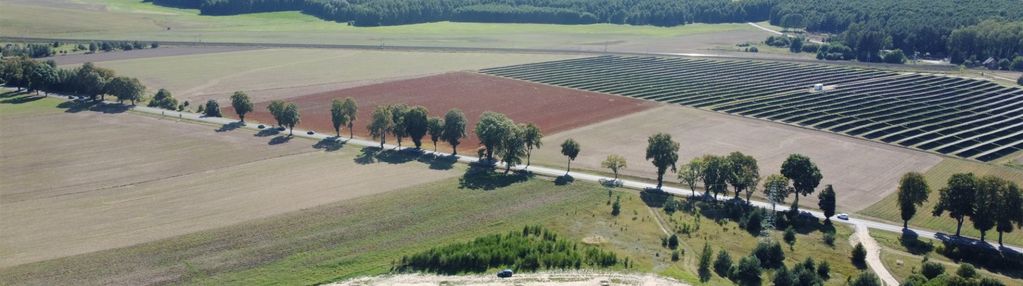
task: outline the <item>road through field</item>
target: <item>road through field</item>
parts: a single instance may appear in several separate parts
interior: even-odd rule
[[[537,166],[516,165],[511,168],[515,170],[527,170],[536,174],[555,177],[569,175],[574,179],[595,182],[602,182],[613,179],[610,177],[578,172],[565,172],[564,170]],[[153,108],[138,106],[133,109],[140,112],[176,117],[180,116],[185,119],[216,124],[230,124],[237,121],[225,118],[214,118],[204,117],[198,114],[160,110]],[[851,218],[847,220],[832,220],[835,222],[898,233],[904,232],[902,226],[881,222],[855,218]],[[655,189],[656,184],[637,181],[620,179],[623,187],[640,190]],[[921,229],[911,228],[907,230],[913,232],[921,237],[939,240],[945,240],[950,237],[945,234]],[[320,134],[307,135],[305,130],[295,129],[295,136],[319,141],[336,137],[330,135]],[[686,197],[691,195],[691,191],[684,188],[665,186],[660,190],[678,196]],[[337,139],[349,144],[372,147],[379,146],[379,142],[359,139]],[[473,163],[479,162],[479,158],[462,155],[458,155],[458,162]],[[824,216],[822,212],[812,210],[803,210],[808,214],[823,220]],[[766,208],[773,208],[770,203],[759,201],[751,201],[754,206]],[[427,151],[423,151],[426,155],[450,156],[450,153]],[[1004,246],[1008,249],[1019,252],[1023,252],[1023,247],[1013,246]],[[998,246],[989,242],[982,242],[976,241],[973,243],[982,243],[998,250]],[[397,145],[385,144],[383,148],[392,149],[397,149]],[[255,129],[255,123],[251,123],[243,128]],[[727,195],[721,199],[729,199]]]

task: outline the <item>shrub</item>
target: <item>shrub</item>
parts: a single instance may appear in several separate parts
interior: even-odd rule
[[[1010,66],[1011,69],[1017,71],[1023,71],[1023,56],[1017,56],[1015,57],[1014,57]]]
[[[958,276],[966,278],[974,278],[978,275],[975,268],[972,264],[968,263],[963,263],[959,268],[956,273]]]
[[[512,268],[518,271],[534,271],[540,269],[561,269],[578,268],[584,265],[600,267],[609,267],[618,264],[617,256],[612,252],[604,251],[596,247],[581,245],[569,240],[560,238],[554,233],[540,226],[526,226],[521,232],[513,231],[503,235],[497,234],[479,237],[472,241],[437,247],[409,256],[402,257],[395,269],[400,272],[422,271],[442,274],[479,273],[495,268]]]
[[[854,278],[850,284],[852,286],[882,286],[881,282],[877,276],[873,272],[869,271],[863,271],[855,278]]]
[[[1023,75],[1021,75],[1017,80],[1017,84],[1023,86]]]
[[[784,241],[788,244],[790,245],[790,249],[793,248],[793,247],[796,242],[796,234],[794,228],[790,225],[785,231],[783,237]]]
[[[749,52],[754,53],[758,53],[759,51],[757,47],[753,46],[754,47],[749,47],[748,50]]]
[[[901,286],[922,286],[926,284],[928,279],[922,275],[918,274],[912,274],[912,275],[908,277],[905,281],[902,282]]]
[[[209,99],[205,105],[205,110],[203,114],[208,117],[222,117],[222,116],[219,105],[215,100]]]
[[[620,200],[620,196],[618,196],[615,201],[612,205],[612,210],[611,212],[612,216],[617,216],[620,214],[621,208]]]
[[[906,62],[906,57],[903,52],[903,51],[899,49],[888,51],[884,51],[882,54],[882,61],[886,63],[898,64],[902,64]]]
[[[834,232],[824,232],[823,235],[823,239],[826,244],[832,246],[834,246],[835,236]]]
[[[921,266],[921,274],[928,279],[933,279],[938,276],[945,272],[945,268],[942,264],[934,262],[929,261],[925,261]]]
[[[719,251],[719,252],[713,264],[714,272],[723,277],[727,277],[729,273],[728,272],[732,266],[732,260],[728,252],[723,249]]]
[[[673,252],[672,250],[671,260],[674,261],[678,261],[680,258],[680,252],[678,250],[674,250]]]
[[[668,198],[665,202],[663,208],[666,213],[670,215],[674,213],[677,209],[677,202],[673,199],[672,198]]]
[[[1005,286],[1005,284],[998,280],[993,278],[987,277],[985,277],[980,280],[978,285],[981,286]]]
[[[1011,66],[1011,62],[1009,59],[1003,58],[999,60],[997,64],[999,69],[1006,70],[1010,70]]]
[[[160,88],[154,96],[147,105],[149,107],[153,107],[170,110],[174,110],[177,109],[178,104],[177,100],[173,97],[171,93],[165,89]],[[187,103],[185,106],[187,107]]]
[[[774,241],[760,241],[753,251],[753,255],[757,257],[763,267],[773,269],[781,266],[785,257],[782,248],[778,242]]]
[[[737,281],[739,285],[761,285],[761,274],[762,270],[760,262],[758,258],[752,255],[740,259],[738,266],[734,268],[730,276],[733,279]]]
[[[857,244],[852,251],[852,263],[859,268],[862,269],[866,267],[865,259],[867,254],[865,247],[861,243],[857,243]]]
[[[765,40],[765,44],[775,47],[785,47],[789,46],[790,42],[789,38],[785,36],[770,36]]]
[[[802,52],[809,53],[815,53],[820,49],[820,45],[815,43],[804,43],[802,47]]]
[[[668,239],[667,244],[668,248],[673,249],[677,249],[677,248],[679,244],[679,240],[676,234],[672,234]]]
[[[816,271],[818,276],[822,279],[825,280],[830,279],[830,264],[826,261],[822,261],[818,266]]]
[[[711,276],[711,272],[710,268],[711,262],[712,250],[708,243],[704,246],[699,262],[698,274],[701,282],[705,282],[710,280]]]
[[[780,266],[774,273],[773,284],[775,286],[787,286],[796,285],[795,277],[792,275],[784,265]]]

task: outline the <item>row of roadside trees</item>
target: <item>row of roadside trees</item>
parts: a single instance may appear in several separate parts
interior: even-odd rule
[[[146,88],[137,78],[117,76],[113,70],[97,67],[91,63],[86,63],[79,67],[67,69],[63,68],[58,68],[52,60],[44,62],[33,60],[25,57],[9,58],[0,61],[0,82],[6,85],[15,87],[20,91],[25,90],[32,92],[75,94],[89,97],[94,100],[100,100],[102,95],[114,95],[119,102],[129,101],[133,104],[143,99]]]
[[[994,176],[977,177],[972,173],[959,173],[951,176],[947,182],[947,186],[939,190],[939,198],[932,211],[932,215],[937,217],[946,213],[957,222],[956,236],[960,236],[962,226],[966,218],[970,219],[975,227],[980,233],[980,239],[984,242],[986,232],[994,228],[999,234],[998,243],[1002,246],[1002,238],[1004,233],[1012,232],[1015,227],[1023,228],[1023,194],[1016,183]],[[901,179],[898,194],[898,204],[901,216],[904,222],[904,228],[908,226],[908,221],[914,217],[919,207],[928,200],[931,190],[922,174],[913,172],[905,174]]]

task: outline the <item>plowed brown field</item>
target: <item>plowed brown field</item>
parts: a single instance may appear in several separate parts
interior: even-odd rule
[[[402,103],[412,106],[421,105],[429,109],[432,116],[441,116],[451,108],[460,108],[468,118],[468,137],[460,146],[464,151],[476,147],[478,142],[471,130],[483,112],[492,111],[505,114],[517,122],[530,122],[539,126],[547,135],[652,108],[659,104],[633,99],[532,83],[467,72],[457,72],[412,79],[402,80],[297,97],[289,100],[299,106],[302,120],[299,127],[325,133],[333,133],[330,115],[331,99],[353,97],[360,107],[355,127],[356,136],[368,137],[367,123],[375,106]],[[246,117],[265,123],[275,122],[266,110],[268,102],[256,103],[255,113]],[[232,108],[225,108],[224,115],[235,116]],[[412,145],[407,138],[403,144]],[[394,142],[390,136],[387,142]]]

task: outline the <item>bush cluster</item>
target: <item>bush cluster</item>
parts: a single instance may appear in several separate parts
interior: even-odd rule
[[[578,244],[572,241],[560,238],[553,232],[540,226],[526,226],[519,232],[510,232],[504,235],[490,235],[477,238],[471,242],[453,244],[435,248],[409,256],[403,256],[400,262],[395,268],[398,272],[412,272],[419,271],[446,274],[479,273],[496,268],[508,268],[525,272],[543,269],[578,269],[585,266],[598,267],[610,267],[619,263],[617,255],[612,252],[602,250],[596,247]]]

